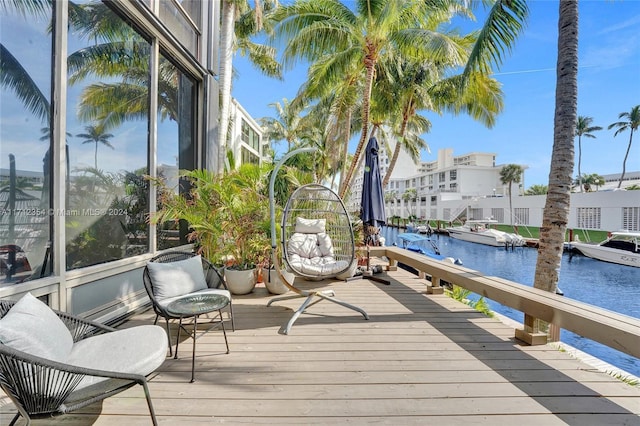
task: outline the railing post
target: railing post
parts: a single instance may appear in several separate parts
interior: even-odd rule
[[[431,281],[430,286],[428,283],[427,286],[427,293],[430,294],[442,294],[444,293],[444,289],[441,285],[441,281],[440,277],[432,275],[431,276]]]
[[[532,346],[537,345],[542,345],[547,343],[547,334],[545,333],[539,332],[537,324],[537,319],[531,315],[525,314],[524,319],[524,329],[515,329],[515,336],[516,338],[525,342]]]

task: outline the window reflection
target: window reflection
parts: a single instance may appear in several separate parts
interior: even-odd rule
[[[196,84],[194,80],[168,60],[165,55],[161,55],[160,62],[160,77],[158,99],[159,110],[158,115],[157,175],[165,181],[167,187],[182,193],[189,193],[185,182],[179,182],[178,175],[180,170],[193,170],[196,166],[196,152],[194,143]],[[158,226],[158,249],[164,249],[188,243],[186,236],[187,232],[186,224],[166,223]]]
[[[48,2],[33,4],[26,2],[3,2],[0,6],[0,67],[2,75],[0,81],[0,285],[11,284],[45,276],[51,274],[50,247],[51,236],[50,187],[51,165],[50,158],[51,148],[50,127],[51,60],[52,38],[50,30],[52,23],[52,11]]]
[[[68,143],[70,175],[68,181],[66,207],[66,251],[67,269],[73,269],[119,259],[148,251],[148,227],[145,220],[148,209],[148,183],[143,176],[147,174],[149,121],[149,72],[150,44],[128,24],[101,2],[86,2],[70,10],[69,47],[68,71],[69,75],[67,129],[72,135]]]

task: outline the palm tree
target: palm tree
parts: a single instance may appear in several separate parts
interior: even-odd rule
[[[98,169],[97,165],[97,161],[98,145],[101,144],[106,146],[114,150],[114,148],[109,141],[114,135],[110,133],[105,133],[104,127],[100,125],[90,125],[85,127],[85,133],[77,134],[76,137],[82,138],[86,139],[81,143],[85,144],[90,143],[95,143],[94,166],[96,170]]]
[[[548,189],[547,185],[537,184],[530,186],[525,192],[525,195],[546,195],[548,190]]]
[[[595,138],[595,136],[591,134],[592,132],[602,130],[602,127],[598,126],[592,126],[593,118],[585,116],[578,116],[576,124],[575,135],[578,136],[578,146],[579,150],[578,161],[578,176],[581,180],[581,140],[582,136],[591,138]],[[579,182],[580,191],[582,191],[582,184],[583,183]]]
[[[514,183],[520,183],[523,172],[522,166],[515,164],[509,164],[500,169],[500,179],[502,184],[508,185],[509,203],[510,222],[513,226],[512,192],[512,187]]]
[[[263,128],[264,132],[263,136],[273,142],[286,141],[287,145],[287,151],[290,151],[309,130],[308,121],[301,116],[303,105],[299,103],[293,103],[284,97],[281,102],[272,103],[268,105],[276,110],[276,117],[264,117],[260,119],[260,123]]]
[[[583,185],[585,192],[591,192],[592,185],[596,187],[605,181],[603,177],[595,173],[592,174],[588,174],[583,176],[579,176],[576,180],[576,185]]]
[[[551,292],[556,290],[564,245],[565,234],[569,216],[570,198],[574,160],[574,140],[577,115],[578,28],[578,0],[564,0],[559,3],[557,75],[554,124],[554,139],[549,177],[548,192],[544,209],[533,287]],[[539,322],[529,315],[525,315],[525,332],[537,332],[540,326]]]
[[[232,82],[232,65],[234,53],[239,49],[243,54],[247,54],[252,63],[266,75],[281,78],[281,69],[275,58],[275,48],[253,42],[249,39],[263,30],[263,25],[268,21],[265,16],[270,11],[278,6],[277,0],[254,0],[254,8],[252,9],[247,0],[223,0],[222,9],[220,49],[221,55],[219,80],[220,84],[220,111],[218,133],[218,173],[222,173],[224,169],[228,131],[230,119],[230,106]],[[212,160],[210,157],[208,167],[213,168]]]
[[[362,98],[362,131],[354,155],[354,159],[343,181],[339,195],[344,196],[359,160],[368,135],[371,93],[374,80],[374,71],[380,59],[395,52],[421,60],[437,63],[441,62],[462,65],[470,59],[467,65],[469,72],[478,69],[487,72],[492,63],[499,62],[503,48],[511,46],[527,14],[525,0],[498,0],[490,12],[484,31],[480,33],[476,47],[468,55],[476,35],[461,37],[452,32],[445,32],[440,28],[456,15],[468,15],[472,12],[466,7],[467,1],[447,0],[436,2],[412,2],[377,0],[357,0],[353,9],[336,0],[301,0],[292,5],[279,8],[273,15],[276,35],[288,41],[283,55],[286,61],[301,58],[313,62],[329,57],[326,70],[327,74],[349,76],[354,64],[358,64],[365,74]]]
[[[640,125],[640,105],[637,105],[632,108],[630,112],[621,112],[617,118],[625,120],[613,123],[608,126],[608,129],[617,128],[616,132],[614,133],[614,137],[626,130],[630,130],[630,135],[629,142],[623,162],[623,167],[621,176],[617,188],[620,188],[626,172],[626,163],[631,146],[634,131],[637,130]]]
[[[414,212],[411,207],[411,202],[416,201],[417,195],[417,190],[414,188],[409,188],[404,191],[402,195],[402,200],[406,203],[407,207],[407,210],[409,214],[409,217],[414,216]]]

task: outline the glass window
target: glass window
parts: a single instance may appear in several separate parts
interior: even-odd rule
[[[242,147],[242,164],[259,164],[259,157],[245,147]]]
[[[70,16],[69,41],[69,79],[67,116],[69,177],[67,182],[66,219],[66,249],[67,269],[74,269],[120,259],[148,251],[148,227],[146,223],[148,208],[148,186],[143,176],[147,174],[149,121],[149,74],[150,44],[126,22],[101,2],[86,2],[80,6],[86,13]]]
[[[451,180],[452,181],[457,179],[457,170],[451,170],[449,173],[449,180]]]
[[[622,207],[623,218],[622,219],[623,229],[630,231],[640,231],[640,207]]]
[[[241,125],[242,135],[241,140],[250,147],[255,150],[259,152],[260,144],[260,138],[257,132],[243,119]]]
[[[514,216],[513,220],[514,224],[527,225],[529,224],[529,208],[514,208]],[[599,225],[599,208],[598,210],[598,227]]]
[[[0,86],[0,285],[12,284],[49,275],[51,271],[50,243],[51,239],[51,176],[53,168],[51,158],[51,119],[52,39],[53,15],[50,1],[31,5],[25,2],[4,2],[0,10],[0,56],[2,63]]]
[[[195,104],[197,84],[194,79],[182,71],[166,58],[164,54],[160,56],[159,75],[158,107],[157,118],[158,125],[157,164],[157,175],[165,181],[167,187],[173,189],[177,192],[186,193],[189,189],[186,182],[179,182],[178,174],[180,170],[192,170],[196,168],[195,126]],[[157,226],[158,249],[164,249],[188,243],[186,235],[188,231],[185,223],[180,226],[170,222]]]
[[[159,16],[162,21],[178,39],[196,58],[200,57],[198,50],[198,29],[201,19],[201,10],[202,4],[200,1],[186,0],[180,1],[181,6],[172,1],[159,1]]]

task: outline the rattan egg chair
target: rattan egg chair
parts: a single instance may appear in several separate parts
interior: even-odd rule
[[[281,328],[280,333],[288,334],[297,318],[308,308],[321,301],[326,300],[356,311],[363,315],[365,319],[369,319],[368,314],[363,309],[335,298],[335,292],[331,290],[317,291],[307,291],[297,288],[294,284],[294,280],[290,279],[291,274],[310,280],[322,280],[330,278],[345,279],[352,276],[356,268],[355,245],[351,220],[344,204],[338,195],[330,188],[317,184],[309,184],[299,187],[288,199],[282,215],[280,244],[283,262],[288,273],[283,273],[280,267],[281,262],[277,253],[274,191],[275,177],[280,167],[291,156],[304,152],[312,152],[316,148],[303,148],[291,152],[284,156],[274,168],[270,183],[271,230],[272,240],[272,262],[281,280],[296,295],[287,295],[271,299],[266,306],[278,301],[301,297],[307,298],[294,313],[286,325]]]

